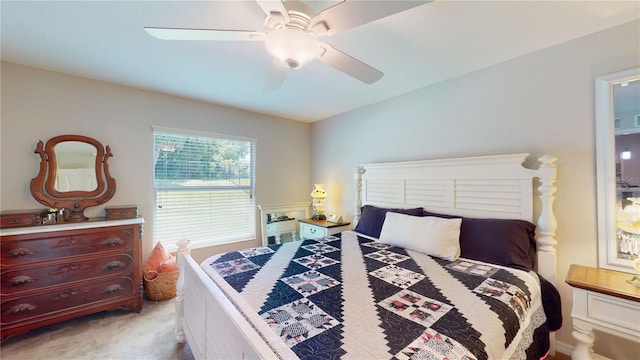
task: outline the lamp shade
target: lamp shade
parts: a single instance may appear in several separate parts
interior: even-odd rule
[[[281,27],[268,32],[265,39],[265,46],[267,50],[278,62],[291,69],[296,69],[310,62],[321,53],[321,48],[316,38],[313,33],[304,30]]]
[[[620,154],[620,158],[623,160],[627,160],[631,159],[631,153],[628,148],[625,148]]]
[[[324,185],[322,184],[314,184],[314,189],[311,193],[311,197],[314,199],[325,199],[327,195],[326,191],[324,189]]]
[[[327,196],[326,192],[323,184],[314,184],[314,189],[311,193],[311,197],[313,198],[314,214],[311,219],[318,220],[326,220],[326,216],[324,214],[324,200]]]

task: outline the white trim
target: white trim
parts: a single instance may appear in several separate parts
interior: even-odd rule
[[[152,129],[154,133],[167,133],[172,134],[194,136],[216,138],[239,141],[251,142],[257,145],[257,138],[247,137],[216,133],[184,129],[173,128],[153,125]]]
[[[573,351],[575,347],[576,346],[560,341],[556,341],[556,353],[561,353],[567,356],[571,356],[570,355]]]

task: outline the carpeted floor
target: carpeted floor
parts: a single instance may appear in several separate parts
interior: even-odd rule
[[[0,348],[0,357],[4,360],[73,360],[77,359],[90,360],[118,360],[122,359],[159,360],[194,360],[188,345],[177,343],[175,339],[175,299],[157,302],[145,301],[141,313],[103,312],[36,329],[8,340]]]

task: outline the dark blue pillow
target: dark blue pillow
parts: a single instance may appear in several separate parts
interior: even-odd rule
[[[489,219],[481,219],[463,218],[460,235],[461,257],[467,258],[529,271],[534,269],[536,261],[535,225],[527,221],[521,220]]]
[[[379,238],[386,214],[389,211],[404,214],[415,216],[422,216],[423,212],[423,208],[400,209],[394,208],[381,208],[369,205],[364,205],[361,209],[361,217],[354,230],[362,234],[374,237]]]
[[[534,269],[536,262],[536,256],[535,225],[525,220],[507,219],[489,219],[467,218],[463,217],[460,233],[460,246],[461,250],[460,257],[514,268],[529,271]],[[453,216],[434,213],[425,211],[423,216],[435,216],[449,218]]]

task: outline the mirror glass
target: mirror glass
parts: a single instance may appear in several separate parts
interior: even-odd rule
[[[70,214],[63,221],[76,222],[88,220],[83,213],[85,208],[103,204],[114,196],[116,188],[116,180],[110,176],[108,159],[113,156],[109,146],[104,146],[95,139],[80,135],[61,135],[49,139],[45,145],[42,141],[38,141],[35,151],[40,157],[40,165],[38,175],[31,180],[30,191],[35,200],[51,208],[63,209]]]
[[[77,141],[66,141],[55,144],[54,151],[56,158],[56,174],[54,187],[56,191],[62,192],[77,191],[94,191],[97,187],[97,181],[95,164],[98,150],[94,145],[88,143]]]
[[[298,240],[298,219],[309,218],[309,212],[310,202],[304,203],[296,203],[272,205],[257,205],[261,212],[262,246],[266,246],[279,243]]]
[[[640,257],[640,68],[636,68],[599,77],[595,81],[596,103],[596,147],[597,169],[598,245],[599,267],[629,272],[633,272],[631,261]]]
[[[616,215],[617,257],[624,260],[633,260],[640,257],[640,79],[625,81],[613,85],[614,107],[615,149],[614,153],[616,180]]]

